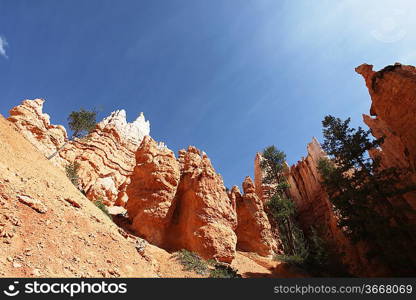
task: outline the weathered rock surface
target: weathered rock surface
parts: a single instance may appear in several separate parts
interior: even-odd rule
[[[142,113],[133,123],[126,122],[126,114],[124,110],[114,112],[102,121],[98,123],[95,130],[85,138],[75,140],[69,145],[65,147],[59,152],[59,156],[63,158],[68,162],[77,162],[80,166],[79,171],[79,175],[81,179],[81,187],[86,193],[88,198],[93,200],[98,199],[102,199],[106,205],[112,205],[119,199],[126,195],[126,189],[129,183],[130,177],[136,164],[135,157],[135,152],[144,137],[149,134],[149,122],[145,120]],[[122,201],[126,202],[126,198]]]
[[[372,117],[367,115],[363,115],[364,122],[371,128],[372,133],[376,138],[385,137],[384,142],[381,146],[381,149],[373,151],[371,155],[381,157],[381,163],[384,168],[394,167],[406,170],[402,177],[405,184],[416,184],[416,92],[416,67],[403,65],[397,63],[394,65],[388,66],[377,72],[373,71],[373,65],[364,64],[356,68],[356,71],[364,77],[372,102],[370,113]],[[392,204],[402,207],[407,213],[408,220],[413,223],[416,223],[416,192],[406,194],[403,198],[397,197],[391,200]]]
[[[139,148],[136,153],[136,164],[131,179],[131,183],[126,190],[129,200],[126,207],[133,222],[132,229],[152,244],[159,245],[163,245],[166,230],[171,221],[172,213],[172,202],[175,197],[180,177],[180,168],[173,152],[164,146],[155,142],[151,137],[145,136]]]
[[[169,247],[178,249],[183,248],[196,252],[204,258],[213,258],[219,261],[226,262],[231,262],[235,256],[237,238],[234,232],[237,225],[237,217],[232,203],[228,197],[221,177],[215,171],[207,155],[194,147],[190,146],[187,151],[183,150],[179,152],[179,160],[181,172],[181,177],[174,202],[175,208],[169,232],[169,238],[168,243]]]
[[[348,266],[352,274],[357,274],[366,275],[368,263],[363,257],[363,249],[352,244],[342,231],[337,225],[337,218],[324,187],[320,184],[321,178],[318,169],[318,163],[320,159],[326,156],[319,143],[314,137],[312,141],[307,147],[308,155],[290,168],[287,173],[287,179],[290,186],[289,191],[291,198],[295,202],[299,225],[305,232],[309,232],[312,226],[321,233],[326,234],[322,237],[332,246],[334,250],[340,254],[345,254],[342,258],[343,262]]]
[[[102,199],[106,205],[112,205],[116,202],[124,205],[127,201],[125,191],[135,166],[135,153],[144,136],[149,135],[150,129],[149,121],[146,121],[142,113],[133,123],[126,122],[126,114],[124,110],[114,112],[96,125],[95,130],[86,137],[68,142],[51,161],[62,169],[68,164],[77,162],[79,166],[80,188],[84,190],[88,198],[92,200]],[[26,100],[20,105],[12,109],[8,120],[13,122],[24,136],[47,157],[56,152],[67,140],[66,130],[61,126],[51,125],[47,114],[42,113],[43,104],[44,100]]]
[[[9,111],[10,115],[7,119],[15,124],[16,126],[29,142],[33,144],[38,150],[46,156],[48,156],[52,154],[68,140],[67,133],[64,127],[60,125],[52,125],[50,122],[50,116],[42,111],[45,100],[41,99],[36,99],[34,100],[24,100],[21,105],[16,106]]]
[[[264,210],[263,203],[256,194],[254,183],[250,177],[246,177],[243,183],[243,189],[244,193],[242,196],[237,186],[233,187],[230,193],[230,198],[235,199],[236,205],[238,224],[236,231],[237,239],[237,248],[240,250],[257,253],[262,256],[268,256],[274,254],[277,250],[277,243],[272,233],[271,226],[267,216]]]

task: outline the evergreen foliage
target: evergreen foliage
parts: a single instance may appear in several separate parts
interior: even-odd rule
[[[79,163],[75,162],[73,163],[71,163],[65,166],[65,171],[67,176],[74,185],[75,186],[78,188],[79,188],[79,183],[80,179],[78,175],[79,165]]]
[[[414,247],[415,243],[414,226],[410,226],[403,217],[405,212],[400,208],[392,205],[389,199],[400,196],[416,187],[409,186],[402,187],[400,183],[403,170],[395,168],[381,168],[379,158],[371,159],[368,152],[378,147],[383,143],[383,139],[370,139],[370,131],[366,131],[359,127],[355,129],[349,127],[350,119],[343,121],[332,116],[326,116],[322,123],[323,127],[324,142],[322,146],[330,158],[320,159],[318,168],[323,180],[323,184],[339,217],[338,224],[347,234],[353,242],[363,241],[370,245],[370,250],[367,254],[369,259],[376,258],[401,274],[407,274],[411,269],[415,270],[416,266],[412,264],[412,259],[402,248]]]
[[[89,133],[95,128],[97,112],[93,111],[88,111],[82,108],[78,111],[72,111],[68,117],[68,123],[69,127],[73,132],[72,136],[76,138],[82,137]]]
[[[288,197],[288,191],[289,185],[284,175],[286,155],[274,146],[270,146],[263,150],[260,166],[265,173],[263,183],[272,185],[273,189],[270,196],[270,200],[266,204],[266,211],[277,226],[279,231],[282,242],[283,251],[286,256],[296,256],[301,259],[305,259],[308,252],[306,242],[302,231],[297,225],[295,221],[295,209],[293,201]]]
[[[103,199],[101,198],[100,198],[95,201],[94,202],[94,203],[105,215],[111,219],[112,218],[108,210],[107,206],[103,203]]]

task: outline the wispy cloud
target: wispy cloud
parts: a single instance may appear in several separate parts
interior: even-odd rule
[[[8,45],[8,44],[4,36],[0,36],[0,56],[2,56],[6,58],[8,58],[7,54],[6,53],[6,48]]]

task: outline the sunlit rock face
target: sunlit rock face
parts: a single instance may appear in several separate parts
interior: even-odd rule
[[[235,256],[237,239],[234,231],[237,225],[236,206],[228,197],[221,176],[216,173],[207,155],[194,147],[180,151],[178,159],[163,143],[157,143],[149,137],[150,125],[141,113],[133,123],[126,122],[126,114],[124,110],[115,111],[96,125],[95,129],[84,138],[68,141],[65,129],[61,126],[50,125],[49,117],[42,112],[43,100],[27,100],[11,111],[10,121],[16,124],[16,128],[44,155],[48,157],[60,150],[50,161],[63,169],[68,165],[75,162],[79,164],[78,174],[80,181],[79,186],[90,200],[102,200],[107,206],[117,205],[126,207],[132,222],[132,230],[152,243],[169,248],[181,249],[185,248],[196,252],[204,258],[212,258],[224,262],[231,262]]]
[[[22,104],[12,109],[8,120],[16,124],[17,129],[41,152],[48,158],[59,149],[59,153],[52,158],[51,162],[63,169],[68,164],[76,162],[80,165],[78,174],[80,178],[80,187],[90,200],[101,200],[108,205],[112,205],[118,200],[122,204],[127,201],[125,191],[135,166],[135,152],[145,136],[150,134],[150,124],[141,113],[133,123],[126,122],[126,114],[124,110],[116,111],[97,124],[96,128],[85,138],[72,140],[65,144],[68,140],[65,129],[59,125],[51,125],[47,114],[42,113],[44,99],[24,100]]]
[[[130,147],[135,151],[140,144],[144,137],[150,134],[150,122],[145,120],[144,114],[140,112],[140,114],[134,122],[130,123],[126,122],[126,114],[125,110],[118,110],[113,112],[99,123],[98,122],[97,128],[103,132],[108,131],[113,131],[118,136],[118,140],[130,148]]]
[[[34,100],[25,100],[19,105],[13,108],[9,111],[10,115],[7,119],[15,124],[20,133],[24,135],[26,139],[30,142],[46,156],[49,156],[56,152],[68,139],[66,129],[60,125],[52,125],[50,122],[50,116],[42,111],[45,100],[41,99],[36,99]],[[61,165],[63,162],[59,159],[54,160],[56,165]]]
[[[262,256],[270,256],[277,252],[277,242],[272,233],[271,225],[267,216],[264,210],[263,202],[259,198],[255,192],[255,185],[250,177],[246,177],[242,185],[244,194],[242,196],[237,186],[234,186],[231,190],[229,196],[236,203],[236,207],[238,223],[236,230],[237,238],[237,249],[245,251],[254,252]]]
[[[178,159],[181,171],[181,177],[174,202],[175,207],[169,232],[168,247],[179,249],[184,248],[196,252],[204,258],[212,258],[224,262],[231,262],[235,256],[237,239],[234,231],[237,225],[237,216],[231,200],[228,197],[221,176],[216,173],[209,159],[205,153],[192,146],[185,150],[180,150]]]
[[[153,244],[162,246],[164,242],[167,228],[171,221],[173,208],[172,203],[175,197],[180,177],[180,166],[173,152],[163,145],[156,142],[149,136],[145,136],[139,148],[136,153],[136,164],[131,178],[131,182],[126,191],[128,196],[127,209],[129,216],[132,220],[132,229],[138,234]]]
[[[124,197],[123,203],[127,203],[126,194],[126,189],[130,181],[130,177],[136,164],[135,153],[143,138],[150,133],[150,126],[149,121],[146,121],[142,113],[133,123],[126,122],[126,114],[124,110],[120,110],[109,114],[111,115],[98,123],[94,131],[89,134],[86,138],[81,139],[77,139],[64,148],[59,152],[59,156],[69,162],[77,162],[80,166],[79,174],[81,181],[81,187],[86,193],[88,198],[94,200],[101,199],[107,205],[112,205],[120,199]]]
[[[416,184],[416,73],[416,67],[403,65],[397,63],[394,65],[388,66],[378,72],[374,71],[372,65],[364,64],[356,68],[357,73],[361,74],[365,80],[372,101],[370,113],[371,116],[363,115],[364,122],[370,127],[373,135],[377,138],[384,137],[384,142],[381,146],[381,149],[375,150],[371,153],[373,157],[377,156],[381,157],[381,163],[384,168],[394,167],[399,168],[405,171],[402,177],[404,184]],[[391,200],[392,204],[404,208],[408,221],[414,224],[416,223],[416,192],[406,194],[402,197],[397,197]]]

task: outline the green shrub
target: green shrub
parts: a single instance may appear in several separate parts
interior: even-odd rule
[[[197,254],[192,252],[185,249],[182,249],[175,254],[176,259],[184,266],[184,270],[189,271],[193,271],[197,273],[198,274],[205,275],[209,274],[209,266],[207,262],[198,255]]]
[[[75,162],[71,163],[69,163],[69,164],[65,166],[65,171],[67,176],[72,183],[78,188],[79,188],[80,179],[78,175],[78,171],[80,166],[79,163]]]
[[[284,255],[277,255],[273,258],[276,260],[284,262],[288,264],[293,265],[300,267],[303,267],[305,262],[305,257],[304,257],[300,255],[286,255],[282,254]]]
[[[214,269],[212,269],[211,268],[209,277],[212,278],[241,278],[241,275],[238,274],[236,270],[229,265],[227,264],[221,263],[217,263],[214,265]]]
[[[108,216],[110,219],[111,217],[111,215],[110,215],[106,205],[103,203],[103,199],[101,198],[100,198],[95,201],[94,202],[94,203],[100,210],[104,212],[104,214]]]

